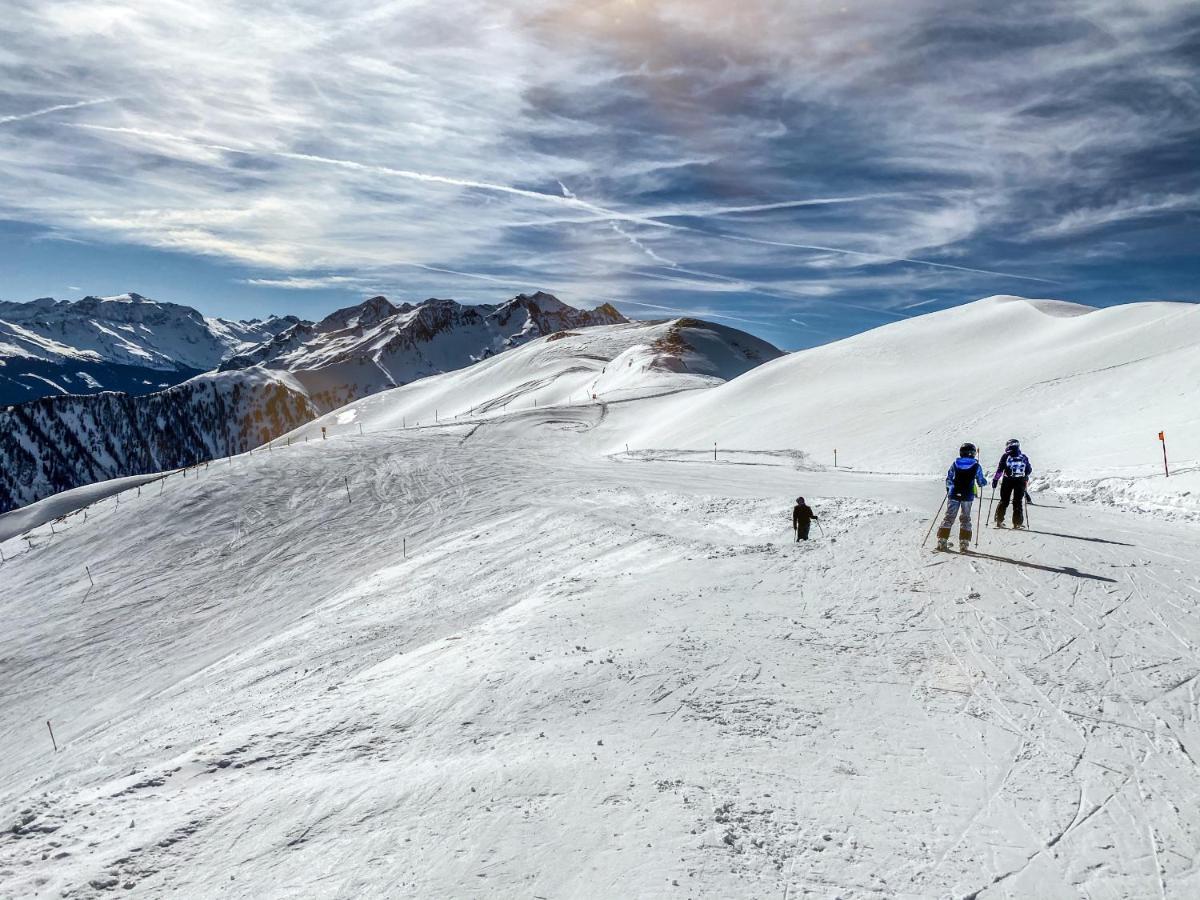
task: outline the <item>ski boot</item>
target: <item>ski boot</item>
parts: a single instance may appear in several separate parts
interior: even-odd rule
[[[1012,528],[1015,530],[1025,530],[1026,526],[1023,522],[1019,523],[1014,521]]]
[[[960,541],[959,548],[959,553],[969,553],[970,549],[970,541]]]
[[[972,536],[971,532],[960,529],[959,538],[959,553],[965,553],[969,552]]]
[[[995,528],[1002,529],[1006,528],[1004,520],[1000,519],[995,519]]]
[[[937,534],[937,550],[942,551],[949,551],[950,549],[949,543],[950,533],[950,529],[947,527],[939,527]]]

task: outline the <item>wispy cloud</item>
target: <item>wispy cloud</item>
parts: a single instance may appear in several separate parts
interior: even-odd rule
[[[1200,61],[1195,58],[1200,22],[1183,0],[1074,0],[1037,7],[945,0],[860,7],[753,0],[659,0],[613,7],[556,0],[464,0],[458,5],[386,4],[366,9],[350,0],[282,8],[239,0],[221,3],[16,3],[1,21],[0,217],[95,246],[153,248],[165,262],[186,257],[263,291],[387,290],[468,297],[542,286],[583,302],[609,296],[689,310],[719,298],[718,312],[786,330],[822,311],[852,328],[1031,284],[1072,298],[1195,290],[1175,269],[1200,189],[1195,159],[1200,140]],[[111,254],[114,279],[134,281],[145,256]]]

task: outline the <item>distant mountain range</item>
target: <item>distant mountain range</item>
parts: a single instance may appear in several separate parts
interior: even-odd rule
[[[256,346],[231,357],[221,365],[222,372],[258,367],[291,373],[316,407],[325,412],[358,398],[436,374],[457,370],[538,337],[572,328],[626,323],[627,319],[608,303],[587,312],[568,306],[549,293],[538,292],[531,295],[521,294],[499,305],[464,305],[448,299],[430,299],[416,305],[406,303],[396,306],[380,295],[355,306],[339,310],[316,323],[300,322]]]
[[[293,316],[236,321],[204,316],[191,307],[149,299],[135,292],[111,297],[90,296],[76,302],[43,298],[28,303],[0,302],[0,406],[63,394],[91,394],[106,390],[142,394],[162,389],[219,366],[222,360],[304,322]]]
[[[31,379],[30,357],[56,368],[56,389],[78,389],[0,408],[0,513],[60,491],[109,478],[161,471],[244,452],[346,403],[432,375],[461,369],[537,338],[581,328],[627,324],[627,320],[608,303],[589,311],[572,308],[547,293],[514,296],[502,304],[465,305],[443,298],[396,306],[381,296],[335,312],[315,324],[290,317],[238,323],[204,317],[187,307],[153,301],[135,294],[65,303],[54,301],[0,305],[4,339],[0,346],[1,372],[16,373],[17,383]],[[125,365],[145,381],[180,382],[158,391],[105,392],[77,374],[94,363],[112,381]],[[770,350],[748,366],[780,353],[764,343]],[[197,375],[200,364],[212,370]]]

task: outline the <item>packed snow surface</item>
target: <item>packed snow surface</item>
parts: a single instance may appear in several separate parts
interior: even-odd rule
[[[0,816],[0,896],[303,897],[1194,897],[1200,894],[1200,656],[1200,527],[1185,516],[1115,507],[1040,490],[1026,532],[982,530],[975,555],[935,554],[920,546],[943,494],[932,448],[928,475],[834,469],[817,458],[820,444],[743,429],[713,456],[707,419],[684,435],[678,419],[724,393],[728,418],[773,390],[782,429],[819,383],[785,378],[742,394],[735,386],[805,358],[803,353],[702,391],[649,369],[645,400],[596,390],[611,363],[553,362],[526,346],[489,361],[495,384],[471,382],[469,369],[358,402],[281,443],[102,501],[3,544],[0,649]],[[866,432],[926,440],[892,393],[855,396]],[[821,516],[810,543],[792,543],[789,513],[801,493]],[[523,352],[546,362],[554,395],[522,386],[532,375],[502,367]],[[1057,327],[1097,315],[1054,305],[1028,310]],[[1045,432],[1027,447],[1036,463],[1056,452]],[[836,377],[826,418],[846,422]],[[1126,424],[1113,415],[1088,420],[1118,436]],[[425,421],[435,394],[452,421]],[[672,441],[633,443],[660,426]]]

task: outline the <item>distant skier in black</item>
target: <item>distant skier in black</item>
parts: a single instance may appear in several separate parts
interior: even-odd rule
[[[811,525],[811,521],[818,519],[812,508],[807,505],[803,497],[798,497],[793,512],[793,526],[796,533],[796,541],[808,540]]]
[[[982,489],[987,483],[987,478],[977,459],[977,447],[968,441],[960,447],[959,456],[952,464],[947,473],[946,481],[947,497],[945,518],[938,529],[938,550],[948,550],[952,524],[956,514],[960,515],[959,539],[961,552],[966,552],[969,548],[973,532],[971,514],[977,486]]]
[[[998,528],[1005,528],[1005,515],[1011,500],[1013,512],[1012,521],[1014,529],[1024,529],[1024,502],[1027,496],[1027,481],[1032,472],[1032,467],[1029,458],[1022,452],[1018,438],[1009,439],[992,480],[993,491],[1000,484],[1000,501],[995,514],[995,523]]]

